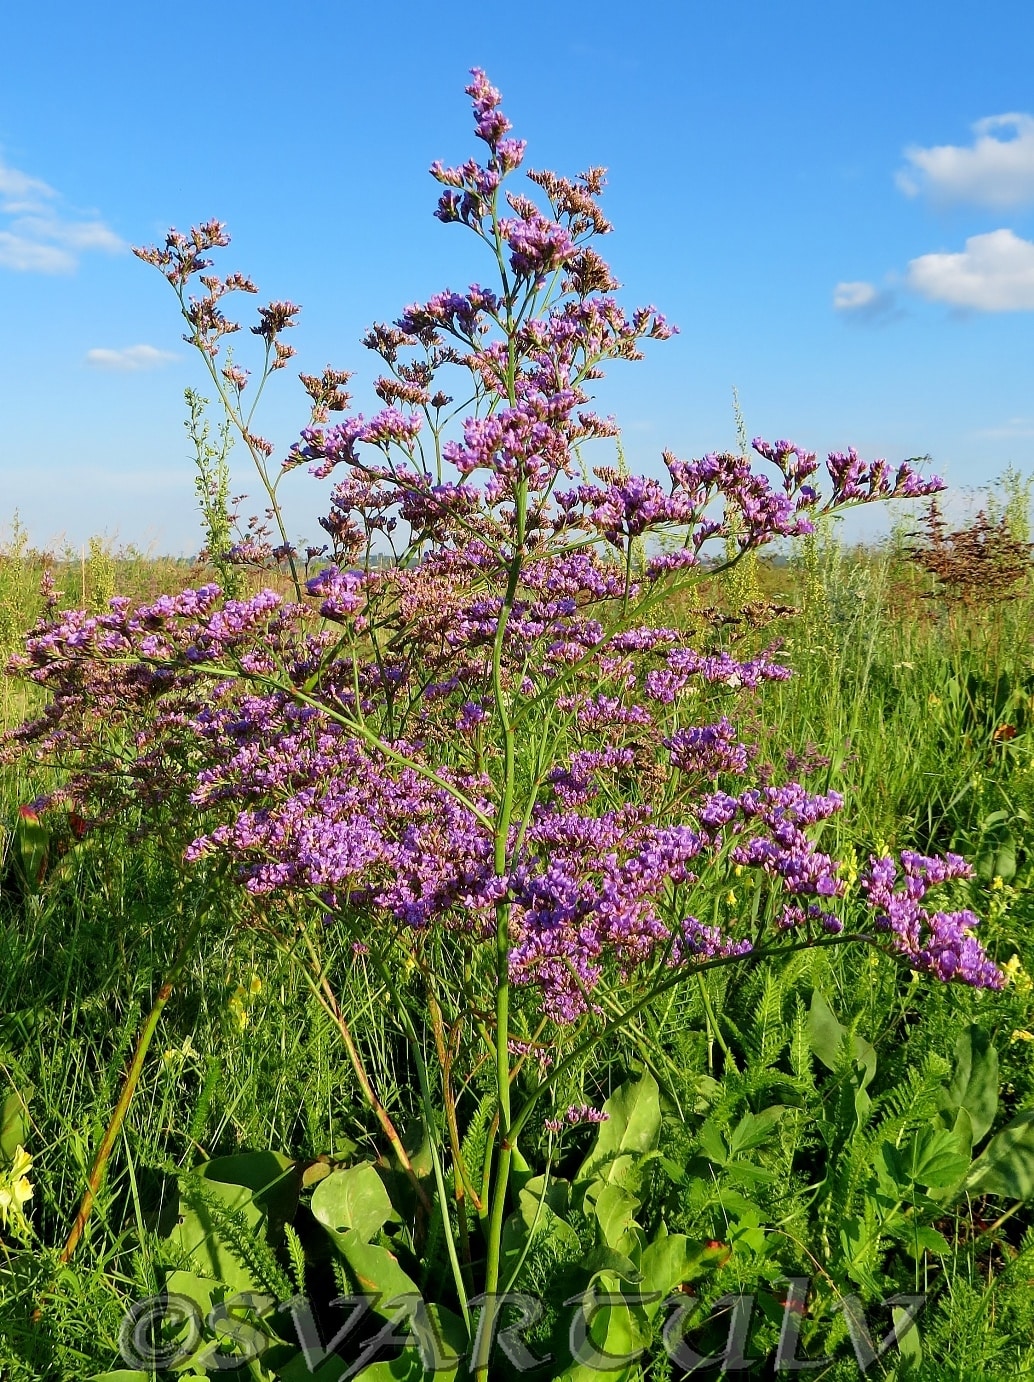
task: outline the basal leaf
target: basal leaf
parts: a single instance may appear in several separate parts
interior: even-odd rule
[[[27,1102],[32,1090],[23,1094],[15,1088],[6,1097],[0,1110],[0,1158],[9,1162],[14,1158],[16,1149],[20,1146],[25,1146],[28,1139]]]
[[[971,1193],[996,1195],[1024,1201],[1034,1196],[1034,1108],[1020,1114],[1004,1129],[994,1137],[972,1167],[965,1186]]]
[[[653,1239],[643,1250],[640,1262],[642,1280],[638,1287],[643,1293],[658,1292],[660,1298],[654,1303],[643,1306],[649,1319],[654,1318],[671,1292],[680,1286],[691,1283],[724,1264],[731,1254],[731,1248],[726,1244],[696,1242],[681,1234],[665,1234]]]
[[[836,1069],[845,1038],[850,1037],[850,1050],[852,1059],[863,1069],[862,1089],[870,1083],[875,1074],[876,1066],[876,1049],[866,1040],[856,1033],[852,1034],[837,1020],[822,994],[816,988],[813,992],[809,1010],[808,1027],[809,1046],[817,1059],[831,1071]]]
[[[950,1110],[966,1109],[971,1122],[973,1143],[978,1144],[992,1127],[998,1108],[999,1065],[997,1052],[984,1031],[976,1024],[971,1024],[960,1036],[955,1048],[956,1066],[948,1091]]]
[[[266,1233],[266,1216],[256,1203],[251,1190],[239,1185],[213,1182],[208,1186],[213,1202],[209,1203],[198,1194],[188,1195],[181,1203],[179,1220],[169,1236],[170,1244],[194,1263],[201,1275],[224,1285],[230,1293],[261,1292],[263,1285],[246,1262],[240,1250],[228,1238],[225,1213],[229,1212],[242,1220],[247,1236],[263,1240]]]
[[[594,1147],[575,1177],[576,1185],[603,1179],[634,1188],[639,1176],[638,1160],[655,1148],[660,1131],[661,1117],[658,1087],[652,1076],[647,1071],[636,1083],[628,1082],[619,1087],[603,1105],[609,1119],[601,1123]]]
[[[398,1219],[386,1189],[372,1163],[361,1163],[355,1166],[335,1171],[320,1182],[313,1194],[310,1207],[315,1218],[334,1236],[353,1230],[363,1242],[370,1242],[387,1222]]]
[[[611,1183],[601,1185],[593,1207],[604,1245],[623,1253],[628,1253],[636,1246],[633,1232],[635,1224],[634,1216],[640,1202],[633,1194],[621,1186]],[[592,1191],[586,1198],[586,1208],[590,1204]]]

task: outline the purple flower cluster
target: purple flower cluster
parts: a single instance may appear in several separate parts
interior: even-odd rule
[[[876,927],[888,933],[894,949],[906,958],[913,968],[944,980],[955,980],[977,987],[1001,988],[1005,982],[1001,972],[989,959],[974,934],[979,919],[969,910],[933,911],[922,905],[929,890],[942,883],[972,877],[972,869],[961,857],[950,853],[942,858],[933,858],[902,850],[899,865],[889,856],[872,856],[859,884],[876,914]]]
[[[33,631],[19,670],[53,694],[43,717],[8,736],[4,753],[52,753],[69,769],[65,798],[110,810],[143,803],[153,823],[201,821],[185,845],[186,860],[220,859],[254,898],[299,897],[335,915],[357,945],[438,946],[459,967],[497,951],[503,917],[502,979],[555,1022],[568,1024],[597,1009],[601,984],[639,982],[708,961],[733,960],[782,935],[835,936],[854,900],[813,830],[843,806],[839,795],[750,776],[757,754],[736,730],[735,702],[790,673],[771,653],[745,660],[693,646],[679,629],[651,626],[635,610],[657,596],[657,581],[685,582],[714,538],[748,548],[809,529],[814,515],[848,504],[928,492],[939,483],[848,454],[829,457],[830,498],[815,490],[816,457],[785,441],[754,443],[773,480],[741,456],[665,457],[666,483],[600,466],[587,478],[580,447],[616,429],[588,409],[588,388],[611,360],[638,359],[641,341],[673,334],[652,306],[625,313],[613,298],[614,279],[588,241],[610,229],[599,207],[602,169],[568,179],[531,173],[552,214],[521,195],[498,201],[524,153],[482,71],[467,88],[489,160],[431,169],[444,189],[436,213],[485,239],[501,272],[498,287],[439,293],[366,336],[387,369],[376,385],[386,408],[369,419],[348,413],[343,371],[308,380],[315,418],[284,465],[336,476],[326,527],[334,554],[290,606],[272,592],[233,602],[211,585],[135,609],[120,599],[102,616],[65,611]],[[972,914],[926,911],[926,889],[963,875],[961,862],[904,855],[902,888],[892,860],[873,860],[861,886],[878,928],[909,963],[940,978],[996,986],[1001,977],[972,934]],[[701,922],[733,870],[744,872],[760,903],[748,917]],[[159,267],[188,279],[223,232],[217,224],[159,254]],[[633,579],[632,542],[675,532],[681,550],[649,561],[645,579]],[[272,303],[260,325],[273,342],[297,309]],[[452,435],[444,430],[452,396],[474,400]]]
[[[647,672],[645,679],[645,691],[650,698],[665,704],[672,704],[677,696],[686,689],[692,678],[698,678],[707,683],[724,685],[734,690],[743,687],[754,689],[764,681],[786,680],[791,674],[789,667],[763,656],[744,663],[736,660],[727,653],[702,654],[695,650],[679,646],[673,649],[667,654],[665,667]]]
[[[715,777],[723,773],[743,773],[747,769],[749,758],[747,747],[737,740],[734,727],[724,715],[721,720],[711,725],[684,728],[677,731],[666,741],[672,764],[682,772],[695,772],[707,777]]]
[[[609,1114],[602,1110],[589,1105],[569,1105],[562,1118],[545,1120],[543,1125],[545,1130],[554,1134],[558,1134],[566,1127],[572,1127],[584,1124],[597,1125],[609,1119]]]

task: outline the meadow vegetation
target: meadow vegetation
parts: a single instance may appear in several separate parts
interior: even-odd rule
[[[1034,1371],[1034,876],[1034,663],[1028,484],[1010,472],[977,518],[952,530],[929,499],[940,487],[913,468],[831,455],[820,496],[815,457],[785,441],[739,450],[689,463],[666,455],[667,485],[629,474],[613,424],[588,411],[587,384],[671,331],[653,307],[625,315],[591,239],[604,233],[600,172],[532,175],[550,210],[500,190],[524,157],[482,72],[468,88],[488,163],[438,166],[439,219],[476,232],[498,277],[497,287],[442,294],[369,332],[384,410],[369,419],[350,412],[343,371],[304,377],[311,423],[277,472],[248,402],[292,354],[281,338],[299,309],[280,301],[259,310],[260,387],[224,352],[226,294],[255,291],[244,276],[207,273],[228,237],[214,221],[141,254],[171,282],[226,419],[213,441],[198,394],[188,398],[206,546],[196,565],[161,561],[94,542],[84,553],[36,553],[17,524],[0,552],[0,637],[12,660],[4,681],[3,862],[0,885],[0,1376],[4,1379],[336,1379],[765,1377],[804,1369],[824,1378],[989,1379]],[[302,465],[334,481],[325,548],[296,551],[280,517],[279,482]],[[836,535],[840,511],[888,497],[900,512],[887,543],[852,551]],[[267,516],[241,526],[231,508],[225,462],[233,434],[253,460]]]

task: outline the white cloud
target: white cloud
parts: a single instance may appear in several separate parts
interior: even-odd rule
[[[139,344],[121,349],[95,348],[88,350],[85,357],[88,365],[101,370],[120,372],[134,372],[158,367],[176,358],[174,354],[146,344]]]
[[[844,315],[858,320],[873,321],[890,318],[895,312],[894,294],[878,288],[868,281],[842,281],[835,286],[833,301],[834,309]]]
[[[119,237],[99,219],[63,207],[61,195],[48,184],[8,165],[0,157],[0,217],[6,218],[6,224],[0,223],[0,266],[21,272],[68,273],[76,268],[80,253],[91,251],[120,253],[125,247]]]
[[[47,184],[6,165],[0,160],[0,206],[4,212],[10,214],[38,210],[57,198],[56,192]]]
[[[991,312],[1028,310],[1034,312],[1034,244],[1017,236],[1008,228],[969,237],[963,252],[926,254],[909,262],[908,285],[929,300],[944,302],[953,306]]]
[[[23,272],[38,272],[52,274],[70,272],[75,268],[77,262],[74,256],[65,250],[53,245],[42,244],[22,235],[0,230],[0,266]]]
[[[840,311],[850,311],[861,310],[871,306],[878,296],[878,291],[873,284],[863,281],[846,281],[837,284],[834,293],[834,308]]]
[[[118,252],[123,248],[123,242],[104,224],[98,220],[82,221],[63,221],[54,216],[24,216],[17,221],[19,231],[25,236],[38,242],[53,241],[72,250]]]
[[[970,146],[941,145],[928,148],[910,147],[905,152],[908,167],[899,171],[895,178],[899,188],[911,197],[926,191],[936,202],[964,202],[995,208],[1013,207],[1034,201],[1034,116],[1024,113],[1010,113],[985,118],[973,124],[974,140]],[[1006,138],[997,137],[997,133],[1011,134]]]

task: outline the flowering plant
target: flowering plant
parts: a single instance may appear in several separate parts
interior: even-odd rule
[[[343,371],[301,377],[312,402],[311,422],[280,467],[335,480],[326,517],[330,562],[304,582],[267,466],[273,447],[252,431],[246,370],[220,360],[226,294],[255,289],[243,275],[212,276],[209,253],[229,243],[217,221],[139,253],[175,286],[190,333],[259,469],[294,583],[293,601],[270,590],[235,601],[210,584],[139,607],[117,598],[104,615],[65,611],[34,631],[18,666],[53,695],[44,716],[12,735],[10,753],[31,743],[70,769],[62,795],[98,819],[131,799],[159,820],[172,797],[196,821],[184,858],[218,857],[271,916],[319,916],[348,931],[357,963],[377,978],[412,1046],[460,1313],[512,1284],[502,1245],[522,1133],[536,1120],[552,1140],[599,1113],[568,1098],[567,1080],[584,1056],[662,993],[704,969],[790,949],[865,941],[932,977],[994,988],[1002,979],[974,936],[975,916],[924,906],[928,889],[967,874],[962,859],[874,858],[853,889],[811,829],[841,810],[842,797],[762,774],[734,719],[740,698],[790,673],[772,652],[747,660],[697,648],[684,628],[660,620],[689,586],[748,553],[853,504],[934,493],[940,482],[848,452],[827,458],[828,496],[817,489],[817,457],[788,442],[753,442],[766,472],[729,453],[687,462],[665,453],[666,482],[585,460],[590,443],[616,435],[615,423],[590,410],[589,390],[610,360],[638,360],[642,343],[673,332],[653,306],[625,312],[594,241],[611,229],[599,205],[604,172],[528,174],[546,205],[506,188],[525,156],[483,72],[467,88],[486,159],[430,169],[442,188],[436,216],[475,234],[494,269],[493,286],[441,292],[364,338],[383,363],[375,415],[350,412]],[[293,353],[280,339],[299,309],[272,302],[253,329],[265,343],[263,381]],[[474,1165],[461,1133],[484,1065],[493,1070],[488,1128]],[[410,1163],[352,1044],[357,1075],[404,1167]],[[719,919],[712,898],[734,885],[742,904]],[[636,543],[663,536],[670,541],[637,563]]]

